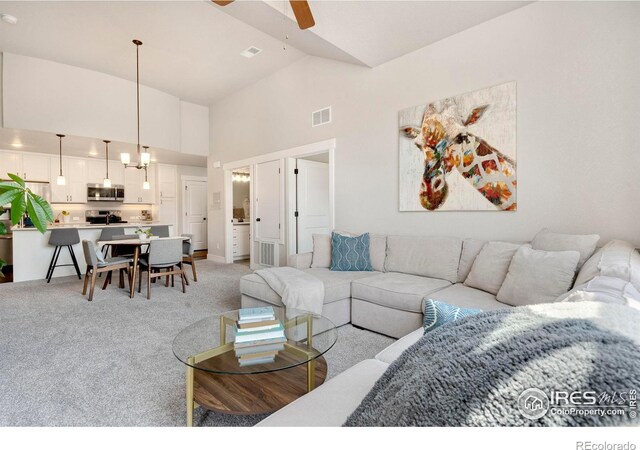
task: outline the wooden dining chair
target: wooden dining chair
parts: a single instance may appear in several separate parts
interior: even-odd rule
[[[92,301],[96,282],[98,274],[107,273],[102,289],[105,290],[110,281],[114,270],[119,270],[121,282],[119,287],[124,287],[123,274],[126,271],[130,287],[132,282],[129,269],[130,265],[133,261],[131,258],[121,257],[116,257],[104,258],[102,252],[96,248],[94,242],[87,240],[83,240],[82,242],[85,259],[87,266],[82,294],[86,295],[87,288],[90,281],[90,291],[88,301]]]
[[[140,274],[138,292],[141,292],[142,278],[142,272],[147,272],[147,299],[150,299],[151,285],[151,280],[160,277],[167,277],[166,285],[168,286],[168,281],[170,276],[172,288],[175,284],[175,275],[180,275],[182,284],[182,291],[186,294],[185,281],[186,276],[184,272],[182,258],[182,240],[178,239],[157,239],[150,241],[149,248],[148,258],[139,260],[140,269],[139,270]]]
[[[191,234],[182,234],[183,237],[188,238],[188,240],[184,240],[182,245],[183,253],[183,263],[191,265],[194,282],[198,282],[197,277],[196,265],[194,256],[193,235]],[[186,284],[189,285],[188,279],[185,275]]]

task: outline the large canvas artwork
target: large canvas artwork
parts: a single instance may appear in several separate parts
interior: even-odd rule
[[[450,211],[455,210],[472,211],[515,211],[517,207],[516,196],[517,187],[516,168],[516,82],[505,84],[433,102],[422,106],[405,109],[399,112],[399,211]]]

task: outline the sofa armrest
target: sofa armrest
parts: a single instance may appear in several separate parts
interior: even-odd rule
[[[313,252],[307,252],[309,253],[304,253],[292,255],[291,254],[290,259],[289,266],[302,270],[303,269],[307,269],[311,267],[312,258]]]

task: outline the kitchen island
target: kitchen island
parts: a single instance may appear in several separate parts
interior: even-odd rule
[[[33,280],[44,280],[55,248],[48,245],[51,230],[58,229],[78,229],[81,242],[73,246],[82,275],[87,270],[81,241],[86,240],[97,241],[103,228],[119,227],[124,229],[124,234],[134,234],[137,228],[145,229],[154,226],[169,226],[169,235],[174,236],[174,225],[162,223],[120,223],[108,225],[94,225],[83,223],[54,224],[50,226],[45,234],[41,234],[37,229],[16,227],[12,228],[13,238],[13,281],[17,282]],[[64,266],[55,268],[53,278],[76,275],[74,266]],[[64,249],[60,254],[57,264],[72,264],[69,252]]]

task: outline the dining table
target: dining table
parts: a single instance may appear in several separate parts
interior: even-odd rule
[[[189,241],[190,237],[180,236],[175,236],[171,237],[162,237],[130,239],[101,240],[97,241],[98,249],[105,245],[115,246],[115,245],[124,247],[127,246],[133,248],[133,267],[131,276],[130,291],[130,298],[134,298],[135,292],[135,287],[139,261],[142,247],[147,246],[153,241],[160,240],[174,240],[179,239],[185,241]]]

